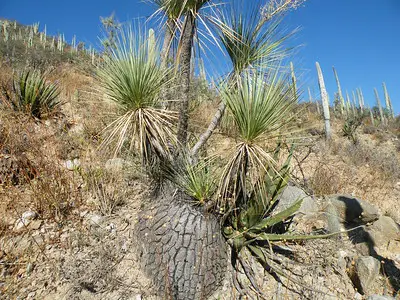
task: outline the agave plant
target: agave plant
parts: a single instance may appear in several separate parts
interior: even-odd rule
[[[5,98],[5,103],[17,110],[23,111],[39,119],[44,118],[50,114],[62,104],[58,97],[60,93],[59,86],[55,83],[49,82],[46,75],[36,70],[26,70],[19,74],[13,81],[11,91],[8,91],[3,85],[3,94]]]
[[[102,145],[104,146],[116,141],[115,155],[121,150],[126,140],[130,142],[130,149],[137,147],[145,162],[154,154],[161,156],[167,156],[171,145],[174,141],[174,125],[175,117],[174,113],[161,108],[160,91],[169,85],[170,81],[165,79],[170,77],[170,69],[160,67],[159,52],[152,38],[148,38],[146,33],[134,28],[120,28],[115,38],[115,47],[109,49],[110,53],[105,59],[104,63],[97,69],[97,77],[100,86],[108,98],[120,107],[121,115],[104,130],[108,133]],[[149,47],[150,42],[155,48]]]

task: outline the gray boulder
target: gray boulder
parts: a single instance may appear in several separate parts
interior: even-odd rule
[[[380,269],[380,262],[376,258],[369,256],[363,256],[356,259],[355,266],[356,274],[358,278],[360,292],[364,293],[368,293],[368,292],[374,285],[378,278]]]
[[[360,223],[364,224],[375,221],[379,218],[379,212],[377,208],[366,202],[360,199],[347,195],[331,195],[329,196],[325,196],[325,201],[329,201],[335,208],[337,212],[337,216],[344,222],[349,223]]]
[[[395,298],[389,296],[375,295],[371,295],[369,296],[368,296],[367,300],[395,300]]]
[[[387,245],[390,241],[395,240],[400,240],[400,232],[399,227],[394,221],[394,220],[387,216],[381,216],[378,220],[368,227],[368,231],[375,245],[383,245],[383,244]]]
[[[387,216],[382,216],[370,226],[366,230],[369,235],[370,241],[372,241],[373,246],[376,252],[383,256],[397,261],[399,259],[400,249],[400,231],[399,227],[394,220]]]
[[[298,212],[302,214],[307,215],[312,214],[318,212],[318,207],[315,201],[312,197],[308,195],[301,189],[295,186],[291,186],[287,185],[281,194],[278,198],[279,200],[278,204],[275,209],[274,212],[278,213],[288,208],[292,205],[298,200],[303,199],[302,204]]]

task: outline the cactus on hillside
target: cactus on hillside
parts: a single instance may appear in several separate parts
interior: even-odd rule
[[[7,20],[4,20],[2,23],[4,37],[4,41],[7,42],[9,37],[8,28],[9,24]]]
[[[336,81],[338,90],[338,94],[340,103],[340,110],[342,115],[343,115],[345,106],[344,99],[342,92],[340,83],[339,78],[336,71],[335,67],[333,67],[333,71],[335,76]]]
[[[351,115],[350,114],[350,111],[352,111],[352,107],[349,94],[347,90],[346,91],[346,108],[347,116]],[[353,114],[354,116],[354,111]]]
[[[372,109],[368,106],[367,108],[369,111],[371,123],[373,126],[375,124],[374,117]]]
[[[394,112],[391,101],[389,94],[388,94],[385,82],[382,83],[383,87],[385,100],[386,108],[388,110],[389,116],[390,118],[394,119]]]
[[[356,115],[358,113],[357,106],[357,100],[356,95],[353,89],[352,93],[352,97],[353,95],[352,99],[353,101],[352,100],[353,107],[353,109],[355,112]]]
[[[290,62],[291,76],[292,80],[293,88],[294,97],[297,99],[298,99],[297,94],[297,81],[294,69],[294,66],[292,62]]]
[[[323,76],[322,71],[318,62],[316,62],[316,66],[318,75],[318,79],[321,96],[322,103],[323,109],[323,113],[325,124],[325,130],[326,138],[328,141],[331,137],[330,118],[329,104],[328,95],[326,90]]]
[[[376,97],[377,104],[379,111],[380,117],[380,121],[383,123],[385,123],[385,120],[383,110],[379,96],[378,92],[376,88],[374,88],[375,97]]]
[[[313,101],[313,99],[311,93],[310,87],[308,87],[309,102],[310,103],[314,102]]]
[[[37,32],[38,34],[40,22],[37,22],[33,24],[32,27],[33,32],[36,36]]]
[[[357,88],[356,90],[359,104],[359,106],[361,110],[362,113],[363,110],[365,105],[364,100],[363,94],[361,88]]]

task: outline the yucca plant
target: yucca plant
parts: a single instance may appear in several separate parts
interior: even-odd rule
[[[273,160],[269,153],[264,150],[261,145],[268,139],[274,138],[283,134],[282,129],[289,125],[294,116],[293,111],[294,106],[297,100],[294,96],[292,87],[279,72],[276,70],[272,72],[246,72],[233,83],[228,84],[222,92],[223,101],[225,102],[238,130],[238,138],[240,141],[229,156],[229,161],[224,170],[220,184],[220,193],[224,202],[228,198],[233,197],[234,200],[241,199],[246,203],[247,191],[247,182],[249,181],[253,183],[257,180],[258,172],[266,168],[264,166],[273,164]],[[238,88],[231,88],[232,84]]]
[[[5,99],[5,103],[12,107],[13,109],[26,112],[36,118],[41,119],[49,115],[53,112],[62,104],[58,97],[59,97],[60,91],[59,86],[55,83],[49,82],[46,75],[36,70],[26,70],[21,73],[13,80],[11,90],[9,90],[3,86],[3,94]]]
[[[245,1],[237,1],[230,6],[224,6],[218,10],[216,16],[211,18],[212,23],[215,25],[221,46],[227,54],[232,65],[232,69],[228,75],[229,81],[236,80],[244,71],[249,70],[272,69],[277,61],[281,61],[286,55],[289,49],[283,49],[282,44],[290,37],[292,33],[286,34],[280,34],[279,25],[279,21],[271,21],[260,13],[262,6],[259,1],[249,3]],[[200,137],[191,152],[192,157],[196,157],[200,149],[207,141],[220,123],[226,109],[226,103],[222,101],[208,128]],[[227,116],[226,119],[230,120],[232,116]]]
[[[115,48],[109,48],[109,55],[104,58],[104,62],[97,70],[97,77],[100,86],[107,97],[117,105],[120,110],[121,115],[104,130],[107,134],[102,146],[116,141],[115,154],[121,151],[125,141],[129,141],[131,150],[136,146],[146,163],[154,153],[163,157],[168,156],[170,147],[174,142],[174,125],[175,117],[174,113],[160,108],[159,92],[171,82],[164,78],[170,78],[170,70],[160,66],[158,49],[149,49],[147,33],[130,27],[120,29],[115,38]]]

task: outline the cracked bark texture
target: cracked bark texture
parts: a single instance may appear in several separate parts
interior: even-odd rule
[[[221,234],[219,222],[213,215],[207,215],[187,202],[188,199],[175,199],[171,196],[155,201],[153,206],[143,211],[139,218],[136,231],[138,244],[141,252],[143,266],[146,273],[153,281],[163,299],[206,299],[210,296],[222,285],[227,267],[227,253],[226,244]],[[179,198],[187,198],[181,195],[180,194]]]

